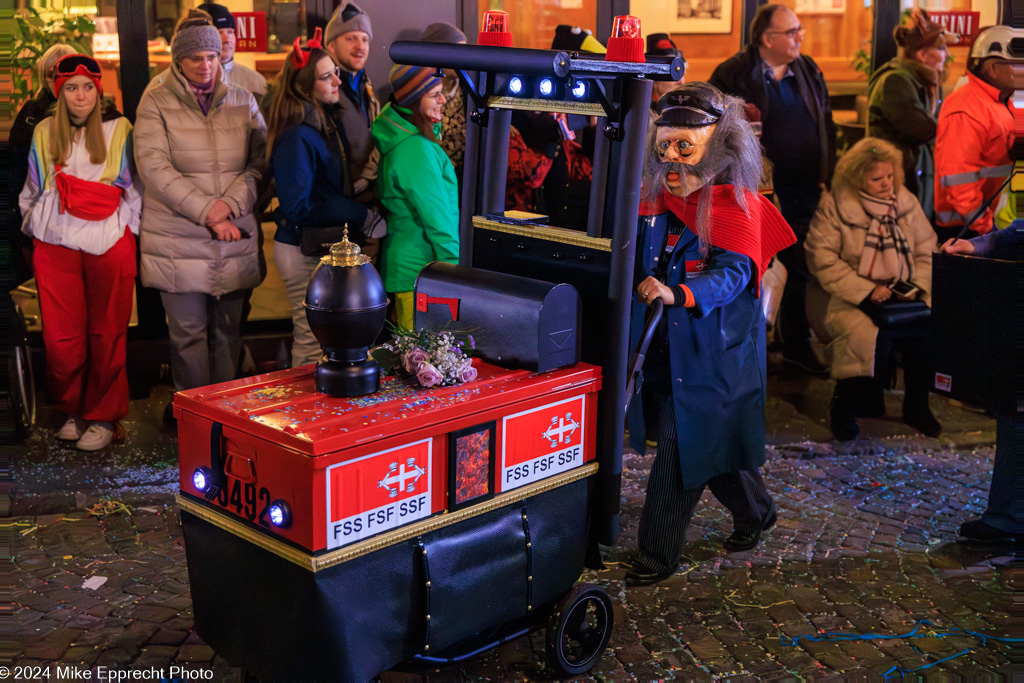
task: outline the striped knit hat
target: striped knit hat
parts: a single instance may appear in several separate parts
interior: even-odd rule
[[[413,105],[431,89],[442,82],[441,78],[434,76],[434,70],[428,67],[422,67],[403,65],[395,65],[390,73],[389,80],[393,90],[393,95],[398,104],[405,107],[409,107]]]

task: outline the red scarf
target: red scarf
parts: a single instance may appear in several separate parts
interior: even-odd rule
[[[765,197],[757,193],[746,191],[747,212],[736,202],[733,185],[714,185],[712,189],[710,241],[713,246],[750,257],[757,269],[756,292],[759,296],[760,281],[773,256],[783,249],[796,243],[795,234],[774,205]],[[670,210],[696,234],[698,202],[703,189],[684,198],[677,197],[666,191],[662,192],[655,203],[641,203],[640,215],[654,215]]]
[[[84,220],[103,220],[112,215],[117,209],[123,192],[121,188],[103,183],[84,180],[64,172],[60,172],[58,166],[58,171],[55,175],[55,183],[60,202],[60,211]]]

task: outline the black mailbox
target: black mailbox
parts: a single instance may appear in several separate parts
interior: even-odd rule
[[[475,339],[477,355],[491,363],[505,367],[516,367],[541,372],[574,364],[580,360],[580,332],[581,310],[579,293],[570,284],[555,284],[529,278],[434,261],[421,271],[415,284],[415,328],[441,329],[447,325],[457,330],[469,331]]]

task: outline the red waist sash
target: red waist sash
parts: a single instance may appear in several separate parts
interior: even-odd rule
[[[61,206],[61,213],[67,213],[84,220],[102,220],[112,216],[117,209],[123,192],[121,188],[103,183],[85,180],[59,171],[55,176],[55,182]]]

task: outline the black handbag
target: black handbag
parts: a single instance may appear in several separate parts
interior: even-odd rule
[[[330,226],[326,227],[316,226],[307,226],[299,228],[300,238],[300,252],[306,256],[319,257],[327,254],[332,244],[342,241],[345,226]]]
[[[882,329],[902,328],[928,320],[932,311],[925,302],[920,300],[906,301],[895,299],[879,304],[873,302],[869,299],[865,299],[858,307],[869,316],[876,326]]]

